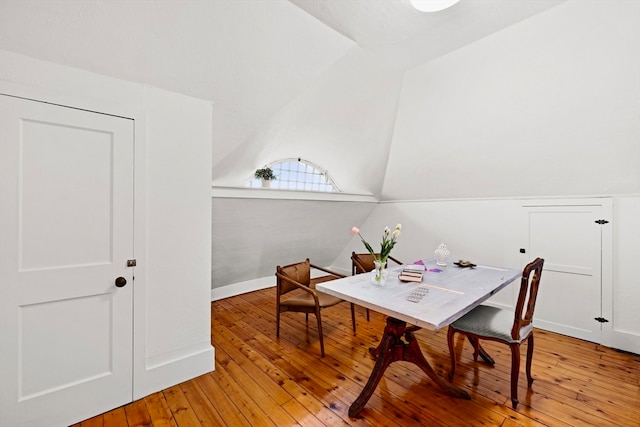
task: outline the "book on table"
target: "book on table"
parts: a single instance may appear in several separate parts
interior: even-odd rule
[[[412,282],[421,282],[424,271],[424,266],[418,265],[408,265],[402,269],[398,276],[399,280],[403,281]]]
[[[412,264],[404,266],[402,271],[404,271],[423,274],[424,270],[425,270],[425,265]]]

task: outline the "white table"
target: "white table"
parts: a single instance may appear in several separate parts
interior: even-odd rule
[[[397,277],[403,266],[388,269],[389,277],[384,285],[376,285],[371,280],[372,272],[317,284],[317,290],[382,313],[388,316],[384,334],[378,347],[369,350],[376,359],[376,363],[367,383],[360,395],[349,409],[349,416],[354,417],[358,415],[374,391],[388,365],[396,361],[408,361],[416,364],[433,380],[452,396],[470,399],[468,393],[455,387],[449,382],[437,375],[423,355],[413,334],[415,330],[423,328],[435,331],[448,325],[471,310],[521,276],[522,272],[517,270],[484,266],[477,266],[473,268],[460,268],[451,263],[445,267],[436,266],[435,259],[423,260],[426,269],[421,283],[400,282]],[[417,302],[410,295],[424,294]],[[407,328],[407,323],[414,325]]]

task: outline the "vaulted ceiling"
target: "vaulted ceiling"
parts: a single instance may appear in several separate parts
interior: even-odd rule
[[[463,0],[448,9],[434,13],[419,12],[412,7],[409,0],[380,0],[376,1],[358,0],[337,1],[325,0],[289,0],[341,34],[356,42],[359,46],[371,54],[379,56],[391,66],[403,69],[425,62],[464,46],[558,4],[564,0],[542,0],[538,1],[522,0]]]
[[[0,48],[123,79],[152,84],[166,89],[215,102],[229,103],[257,118],[268,116],[285,101],[324,71],[355,42],[370,52],[394,59],[393,66],[407,67],[433,58],[460,47],[558,4],[562,0],[464,0],[447,10],[432,14],[418,12],[411,7],[408,0],[340,0],[231,0],[199,1],[135,0],[131,1],[1,0],[0,5]]]
[[[0,5],[0,48],[33,57],[117,78],[151,85],[213,102],[217,119],[214,123],[214,164],[237,150],[247,150],[243,145],[279,111],[307,89],[351,50],[361,48],[368,59],[385,67],[402,70],[445,54],[556,5],[563,0],[465,0],[444,11],[432,14],[418,12],[412,8],[408,0],[213,0],[209,1],[181,0],[82,1],[62,0],[1,0]]]

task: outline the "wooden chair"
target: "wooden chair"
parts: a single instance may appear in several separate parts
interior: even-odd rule
[[[455,372],[456,360],[454,349],[454,337],[455,333],[465,334],[474,348],[474,361],[479,355],[488,363],[493,365],[494,361],[480,346],[479,340],[483,339],[495,341],[509,345],[511,352],[511,397],[513,409],[517,408],[518,400],[517,392],[520,367],[520,346],[526,339],[527,345],[526,371],[528,382],[528,388],[532,386],[531,366],[534,344],[532,321],[544,262],[542,258],[537,258],[524,268],[521,280],[520,289],[515,311],[501,309],[484,305],[480,305],[467,314],[456,321],[449,326],[447,338],[451,361],[451,368],[448,379],[452,380]],[[524,310],[526,301],[526,312]]]
[[[374,260],[373,256],[369,253],[363,253],[357,254],[354,252],[352,252],[351,261],[352,259],[352,275],[360,274],[372,271],[374,268]],[[396,264],[400,265],[404,264],[402,262],[393,257],[389,256],[388,258],[396,263]],[[369,309],[366,309],[366,317],[368,321],[370,320]]]
[[[323,337],[321,314],[322,309],[333,306],[344,301],[342,299],[317,291],[314,286],[318,283],[338,279],[346,276],[315,265],[307,258],[305,261],[292,264],[282,267],[277,265],[276,274],[277,279],[276,326],[276,336],[279,337],[280,323],[280,314],[287,311],[296,312],[304,312],[307,323],[309,313],[314,313],[316,317],[322,357],[325,355]],[[326,276],[311,278],[311,268],[330,273]],[[355,313],[354,304],[351,304],[351,313],[353,333],[356,333]]]

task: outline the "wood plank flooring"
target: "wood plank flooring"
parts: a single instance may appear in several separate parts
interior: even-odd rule
[[[473,360],[471,345],[462,338],[457,339],[458,364],[454,384],[468,391],[473,399],[467,401],[445,395],[424,373],[412,364],[401,362],[391,365],[358,420],[349,418],[346,411],[365,385],[374,363],[367,349],[378,344],[385,322],[383,315],[371,311],[371,321],[366,321],[363,308],[357,307],[357,336],[351,333],[349,304],[345,303],[323,311],[326,356],[321,359],[314,316],[310,316],[308,327],[301,313],[283,314],[280,338],[275,338],[275,289],[271,288],[212,302],[211,336],[216,358],[216,371],[159,392],[125,406],[75,425],[74,427],[165,426],[181,427],[204,426],[513,426],[621,426],[638,427],[640,423],[640,356],[621,352],[595,344],[540,330],[535,331],[535,349],[532,371],[535,380],[531,389],[527,389],[524,367],[520,376],[518,409],[513,411],[510,400],[510,355],[507,347],[484,341],[484,346],[497,362],[494,368]],[[416,333],[425,356],[441,375],[446,376],[450,366],[445,329],[436,333],[423,330]]]

